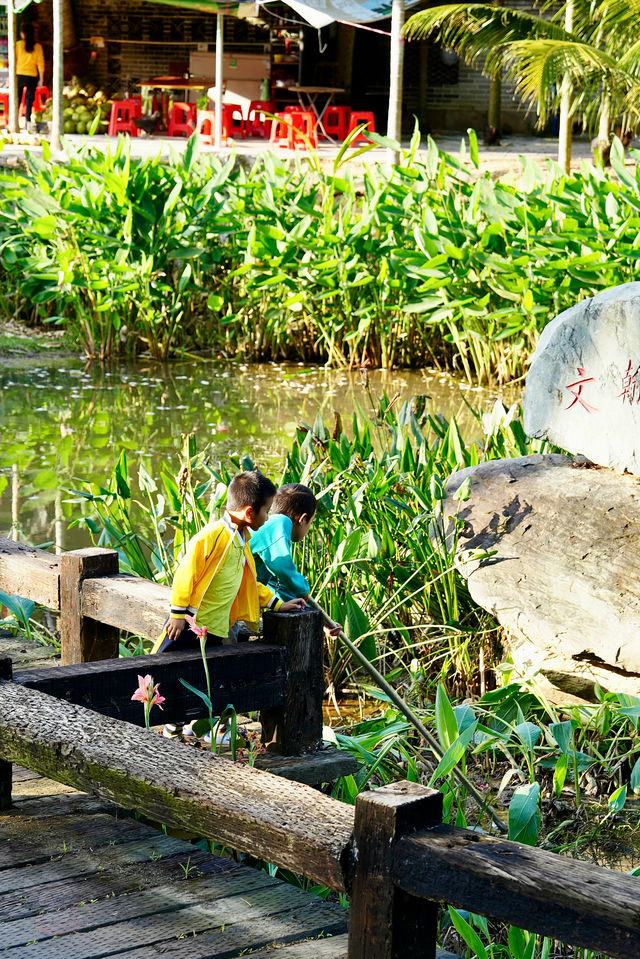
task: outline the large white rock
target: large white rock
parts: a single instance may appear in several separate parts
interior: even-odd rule
[[[583,454],[595,463],[615,469],[640,474],[640,282],[633,282],[607,290],[566,310],[544,328],[527,376],[524,403],[524,428],[529,436],[546,438],[571,453]]]

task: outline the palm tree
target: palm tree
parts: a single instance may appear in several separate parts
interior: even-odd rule
[[[524,102],[536,106],[540,126],[544,125],[550,112],[561,106],[558,162],[568,173],[571,153],[571,128],[574,116],[580,115],[587,128],[593,128],[600,119],[598,139],[609,145],[611,120],[619,115],[625,126],[640,117],[640,42],[637,28],[640,0],[566,0],[549,18],[486,3],[450,4],[434,7],[415,14],[405,24],[405,36],[419,38],[432,36],[453,49],[469,64],[478,65],[492,78],[504,71],[507,78],[514,81],[516,93]]]

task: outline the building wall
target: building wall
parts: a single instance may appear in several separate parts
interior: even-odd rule
[[[215,47],[216,16],[210,14],[135,0],[66,0],[66,18],[72,17],[77,46],[75,53],[67,56],[69,71],[92,79],[116,93],[123,93],[141,80],[177,71],[179,64],[188,64],[190,53],[202,42]],[[449,55],[434,43],[409,41],[405,45],[403,131],[410,132],[416,115],[424,132],[463,131],[471,125],[481,132],[486,124],[490,80],[461,62],[451,64]],[[388,104],[389,37],[357,28],[353,36],[353,60],[350,95],[344,99],[357,109],[374,109],[379,129],[385,129]],[[321,31],[320,37],[310,28],[305,31],[304,82],[349,86],[344,77],[344,64],[338,62],[342,35],[352,28],[333,24]],[[226,51],[263,53],[268,50],[269,32],[243,19],[225,17],[225,47]],[[535,128],[535,113],[526,110],[514,96],[512,85],[504,83],[502,91],[503,124],[507,131],[530,132]],[[49,38],[52,0],[44,0],[26,9],[40,22],[39,35]],[[90,37],[103,37],[106,45],[90,60]],[[532,10],[528,0],[510,0],[509,6]],[[382,21],[374,26],[388,31],[389,21]],[[294,12],[285,7],[283,12],[295,20]]]

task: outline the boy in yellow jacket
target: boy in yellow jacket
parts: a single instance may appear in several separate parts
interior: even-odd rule
[[[261,607],[285,612],[306,607],[303,599],[294,599],[283,602],[267,587],[257,581],[255,565],[250,546],[250,529],[257,530],[266,522],[276,489],[269,479],[257,471],[248,471],[237,474],[232,480],[227,491],[227,508],[223,518],[206,526],[189,541],[185,555],[176,571],[172,586],[170,615],[161,635],[153,648],[153,653],[186,649],[197,650],[200,646],[199,636],[186,624],[186,616],[196,617],[198,627],[207,627],[207,645],[220,645],[227,637],[231,626],[240,618],[251,628],[257,628]]]

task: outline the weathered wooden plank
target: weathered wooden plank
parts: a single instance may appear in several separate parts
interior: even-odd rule
[[[82,606],[83,615],[132,633],[155,639],[159,636],[169,611],[170,591],[169,587],[128,575],[119,575],[96,579],[86,579],[83,585]]]
[[[308,876],[337,890],[346,888],[353,809],[305,786],[218,758],[203,750],[188,750],[181,744],[13,683],[0,681],[0,755],[80,789],[88,789],[124,807],[136,809],[155,821],[189,830]]]
[[[53,610],[59,610],[59,557],[51,553],[5,539],[0,539],[0,588],[5,592],[30,599]]]
[[[103,871],[48,883],[44,886],[38,883],[33,887],[26,887],[0,896],[0,907],[2,915],[15,920],[68,908],[91,901],[106,899],[135,890],[153,889],[169,881],[190,882],[213,873],[216,864],[223,864],[225,869],[218,867],[216,874],[230,873],[224,883],[220,882],[217,887],[220,895],[243,895],[259,887],[259,883],[270,882],[269,877],[228,860],[213,856],[198,849],[191,851],[185,850],[177,854],[156,859],[151,869],[148,860],[137,863],[126,862],[126,872],[118,862],[115,868],[107,873]]]
[[[61,658],[62,664],[79,663],[118,657],[119,632],[115,627],[106,625],[86,616],[82,608],[83,600],[83,581],[88,577],[118,574],[118,556],[117,551],[99,548],[89,548],[65,553],[60,556],[60,614]]]
[[[148,944],[156,934],[155,927],[159,917],[183,926],[180,912],[186,911],[195,916],[194,905],[207,907],[197,911],[204,930],[222,923],[244,922],[259,916],[280,917],[301,906],[300,895],[304,897],[305,924],[310,934],[314,933],[314,916],[316,929],[321,924],[344,929],[347,919],[317,897],[312,898],[285,884],[269,882],[265,875],[251,889],[251,882],[243,882],[241,876],[234,874],[229,882],[219,876],[206,878],[196,883],[155,884],[152,889],[134,890],[130,885],[123,895],[117,895],[115,887],[105,900],[92,896],[91,900],[53,911],[40,912],[34,917],[16,919],[4,912],[5,919],[0,925],[0,948],[5,949],[26,944],[34,940],[68,935],[79,930],[100,930],[100,946],[108,944],[110,935],[122,936],[120,930],[113,928],[113,924],[153,917],[154,933],[145,937]]]
[[[634,877],[517,843],[486,837],[470,831],[441,826],[400,840],[395,849],[393,875],[396,884],[411,895],[447,902],[569,943],[598,951],[616,959],[637,959],[640,928],[640,881]]]
[[[45,956],[49,959],[95,959],[143,946],[148,949],[187,936],[193,940],[192,950],[184,955],[205,957],[238,955],[242,950],[277,942],[296,941],[306,934],[313,936],[344,932],[345,922],[344,911],[282,883],[252,893],[208,900],[204,895],[194,904],[193,891],[202,892],[207,880],[193,888],[174,886],[110,899],[14,923],[9,921],[0,925],[0,947],[4,948],[3,959],[33,959]]]
[[[279,776],[309,785],[316,785],[320,783],[329,782],[346,775],[351,775],[358,771],[360,764],[348,752],[331,747],[327,747],[301,756],[280,756],[270,752],[259,754],[255,760],[255,767]]]
[[[356,799],[354,837],[357,855],[349,918],[349,959],[435,959],[437,928],[437,907],[435,903],[420,901],[417,897],[394,886],[392,875],[394,845],[401,837],[442,820],[442,795],[439,791],[408,782],[398,782],[370,792],[361,793]]]
[[[64,879],[75,879],[100,873],[104,869],[126,863],[139,863],[148,862],[158,857],[177,855],[184,848],[184,844],[179,840],[157,833],[155,839],[137,839],[115,846],[108,845],[100,849],[100,860],[88,853],[65,854],[61,851],[58,857],[32,865],[20,865],[0,871],[0,895],[26,888],[33,888],[39,885]]]
[[[187,689],[179,680],[184,679],[196,688],[206,691],[206,681],[200,652],[177,652],[76,664],[52,669],[26,670],[16,673],[15,682],[106,715],[138,725],[144,725],[144,715],[140,703],[131,701],[131,696],[138,686],[137,675],[151,673],[166,700],[162,712],[155,710],[151,721],[180,722],[202,716],[206,710],[201,700]],[[286,670],[286,650],[253,641],[235,646],[224,646],[207,650],[214,710],[219,713],[231,702],[238,711],[250,711],[282,702]]]
[[[0,812],[10,808],[11,804],[12,790],[12,775],[13,777],[12,763],[0,758]],[[5,680],[11,680],[13,674],[12,663],[10,659],[4,657],[0,659],[0,679]]]
[[[297,755],[317,749],[322,739],[322,700],[325,686],[323,668],[323,617],[321,612],[309,609],[302,612],[285,615],[264,612],[263,627],[265,641],[281,646],[287,650],[288,658],[286,687],[283,703],[274,709],[266,709],[261,713],[262,741],[280,755]]]

